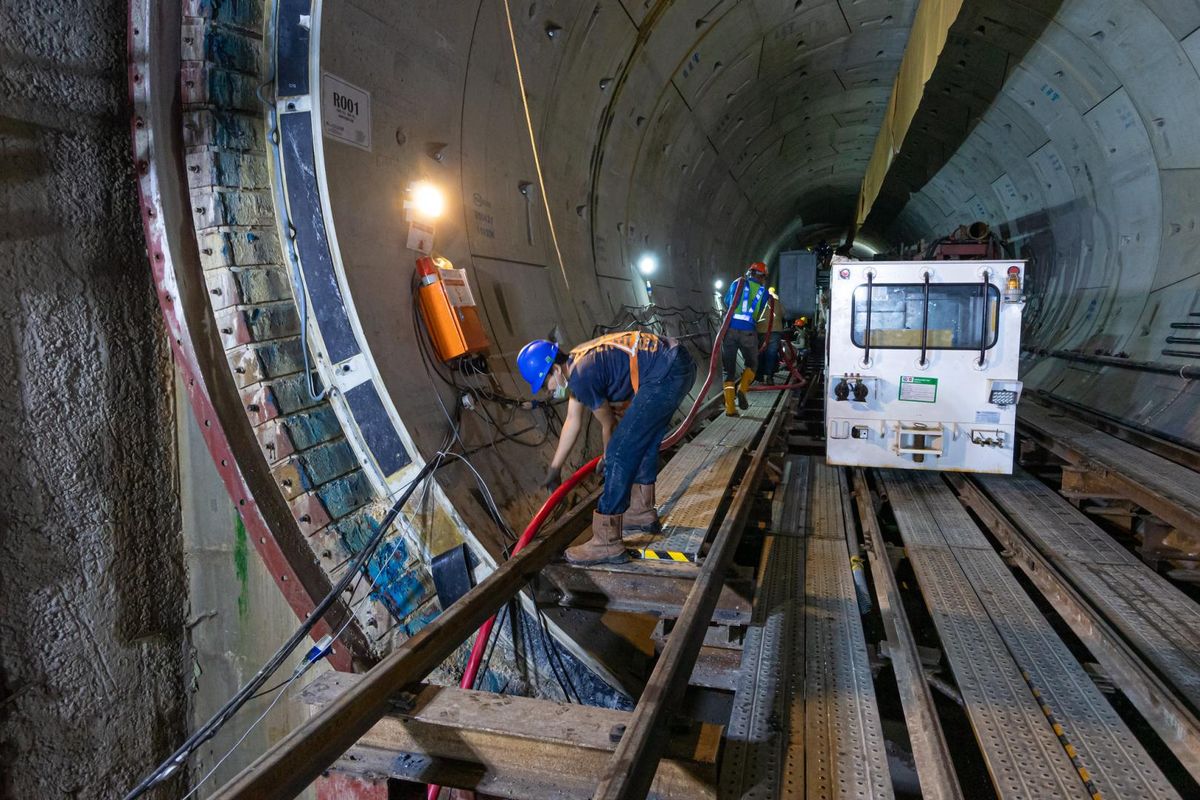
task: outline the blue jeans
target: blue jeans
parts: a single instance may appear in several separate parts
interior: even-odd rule
[[[682,345],[677,347],[667,374],[661,381],[642,383],[611,438],[605,452],[604,487],[596,508],[599,513],[607,515],[623,514],[628,508],[633,484],[655,484],[658,472],[658,452],[674,413],[694,383],[696,368],[690,353]]]

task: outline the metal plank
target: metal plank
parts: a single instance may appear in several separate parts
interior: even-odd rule
[[[983,519],[1013,556],[1015,562],[1095,656],[1105,670],[1148,721],[1193,777],[1200,777],[1200,720],[1188,705],[1129,642],[1137,640],[1136,632],[1125,631],[1128,642],[1080,589],[1072,584],[1059,561],[1044,553],[1003,514],[976,484],[957,475],[950,478],[963,500]],[[1105,577],[1128,568],[1116,564],[1086,567]],[[1171,627],[1155,646],[1170,646]],[[1137,611],[1126,615],[1136,627]],[[1155,614],[1152,607],[1140,613]],[[1116,592],[1107,597],[1121,596]]]
[[[1058,413],[1033,404],[1024,404],[1019,411],[1018,423],[1025,429],[1032,431],[1039,443],[1072,463],[1093,470],[1102,470],[1125,491],[1129,498],[1170,524],[1187,532],[1200,532],[1200,474],[1194,471]]]
[[[986,491],[1013,521],[1046,552],[1055,554],[1067,560],[1094,564],[1137,565],[1141,562],[1079,511],[1038,480],[1017,467],[1012,476],[979,476],[979,481]]]
[[[792,587],[803,585],[805,541],[796,537],[769,537],[764,544],[761,578],[756,596],[754,618],[744,640],[742,664],[730,719],[725,734],[725,748],[720,771],[720,797],[752,800],[781,797],[780,785],[782,777],[803,787],[803,757],[798,764],[785,766],[785,747],[793,731],[789,722],[798,716],[799,742],[803,742],[803,676],[804,672],[803,599]]]
[[[805,781],[808,798],[892,798],[893,794],[878,710],[845,541],[834,538],[812,538],[808,539],[805,575],[805,657],[805,740],[789,742],[789,748],[796,748],[806,756]]]
[[[1179,798],[1175,791],[1060,638],[1055,633],[996,553],[964,549],[955,551],[959,565],[975,590],[1019,667],[1024,670],[1063,729],[1062,739],[1073,746],[1080,774],[1089,775],[1103,797]]]
[[[900,470],[878,470],[892,506],[893,514],[904,533],[905,542],[913,545],[966,547],[992,551],[991,545],[953,495],[946,491],[946,485],[939,474],[930,472],[912,472]]]
[[[1200,606],[1123,548],[1084,515],[1028,473],[1019,473],[1009,480],[984,479],[979,481],[988,495],[1044,555],[1048,556],[1072,583],[1147,660],[1154,665],[1195,708],[1200,710]]]
[[[841,482],[838,468],[818,461],[812,465],[813,478],[810,490],[812,496],[808,533],[810,537],[839,539],[845,541],[845,523]]]
[[[1001,798],[1089,798],[1088,793],[984,607],[964,575],[949,547],[912,544],[906,539],[907,550],[943,646],[997,794]]]

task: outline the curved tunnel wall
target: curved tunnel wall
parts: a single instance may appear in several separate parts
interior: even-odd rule
[[[1064,2],[968,4],[952,30],[952,38],[927,91],[914,128],[925,130],[907,152],[908,170],[890,188],[893,199],[910,197],[885,235],[905,242],[944,235],[969,219],[983,219],[1002,232],[1031,263],[1032,299],[1027,315],[1026,344],[1038,348],[1126,355],[1134,360],[1193,365],[1200,357],[1200,341],[1186,325],[1195,323],[1200,291],[1200,86],[1200,5],[1190,0],[1068,0]],[[1068,399],[1173,436],[1200,442],[1200,425],[1194,412],[1200,398],[1184,379],[1046,359],[1029,362],[1026,381]],[[925,175],[911,166],[922,161],[942,164],[922,188]],[[867,234],[887,226],[882,214],[869,219]]]

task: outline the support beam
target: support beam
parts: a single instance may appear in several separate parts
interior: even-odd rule
[[[212,797],[222,800],[296,797],[389,711],[389,701],[398,691],[425,678],[489,617],[516,595],[527,582],[580,534],[590,523],[591,511],[600,492],[596,491],[514,557],[503,564],[437,618],[381,661],[354,687],[279,742]]]
[[[669,711],[678,705],[703,642],[707,627],[716,606],[723,580],[735,553],[769,450],[787,409],[777,406],[762,435],[731,502],[673,632],[664,649],[634,712],[630,723],[593,796],[598,800],[630,800],[646,797],[665,743],[664,731]]]
[[[554,797],[588,799],[631,716],[629,712],[423,684],[394,699],[395,710],[382,718],[335,765],[338,772],[362,776],[384,777],[470,789],[503,798]],[[692,723],[672,728],[664,757],[660,763],[648,796],[665,800],[715,797],[715,766],[720,743],[720,725]],[[304,692],[305,702],[325,707],[362,681],[360,676],[330,672],[314,681]]]
[[[538,600],[564,606],[646,614],[663,619],[678,619],[699,571],[695,565],[636,561],[629,564],[580,567],[567,564],[550,564],[540,574],[544,587],[538,594]],[[712,621],[730,625],[743,625],[748,623],[751,611],[752,583],[747,580],[730,580],[723,584]]]

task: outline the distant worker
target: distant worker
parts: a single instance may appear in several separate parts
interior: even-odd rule
[[[568,561],[578,564],[620,563],[629,559],[622,541],[623,532],[658,532],[660,528],[655,498],[659,450],[673,415],[695,381],[696,366],[682,342],[646,332],[632,331],[605,335],[563,353],[556,343],[544,340],[531,341],[518,353],[517,366],[535,395],[545,386],[556,400],[569,396],[567,412],[558,444],[542,486],[552,490],[561,483],[561,470],[585,422],[585,409],[589,409],[601,425],[604,445],[604,487],[593,516],[592,539],[565,552]],[[618,425],[614,405],[629,403]]]
[[[721,349],[724,377],[724,403],[726,416],[738,416],[737,406],[744,410],[749,407],[746,394],[757,372],[759,343],[756,327],[757,321],[766,306],[767,294],[766,286],[767,268],[764,262],[754,262],[749,267],[744,277],[732,281],[724,301],[725,308],[729,308],[738,297]],[[740,352],[743,360],[743,368],[739,376],[737,366],[737,357]]]
[[[756,378],[759,382],[769,385],[774,385],[774,377],[779,368],[781,342],[784,338],[788,325],[784,318],[783,308],[774,287],[768,289],[768,300],[757,323],[757,331],[759,339],[759,360]]]

